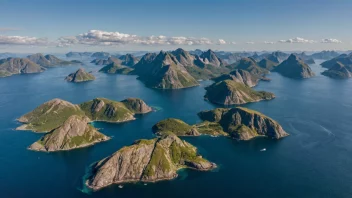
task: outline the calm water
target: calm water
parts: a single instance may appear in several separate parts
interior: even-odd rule
[[[318,64],[311,66],[318,76],[305,80],[291,80],[274,73],[270,75],[272,82],[261,82],[255,89],[270,91],[276,94],[277,98],[271,101],[250,104],[245,106],[259,111],[279,121],[290,136],[279,141],[262,138],[246,142],[240,142],[225,138],[214,138],[205,136],[185,138],[198,147],[201,154],[219,165],[219,170],[209,172],[181,171],[179,179],[147,185],[137,184],[130,184],[121,189],[115,185],[91,194],[82,193],[82,177],[90,164],[111,154],[123,146],[131,144],[136,139],[153,137],[151,127],[159,120],[170,117],[178,118],[192,124],[200,121],[196,113],[202,110],[211,109],[216,107],[203,100],[204,88],[212,82],[204,81],[201,86],[184,90],[168,91],[155,90],[147,88],[133,76],[111,75],[96,73],[97,81],[80,84],[67,83],[63,79],[69,73],[75,71],[78,67],[57,68],[48,70],[42,74],[15,76],[0,79],[0,197],[8,198],[31,197],[39,198],[102,197],[252,197],[270,198],[275,197],[352,197],[352,128],[352,80],[332,80],[319,74],[322,70]],[[29,151],[25,148],[42,136],[28,131],[13,131],[18,125],[15,119],[39,105],[53,98],[61,98],[77,104],[97,97],[104,97],[116,100],[121,100],[128,97],[138,97],[160,110],[140,117],[134,121],[122,124],[114,124],[94,123],[106,135],[113,136],[112,140],[87,148],[66,152],[51,153],[49,154]],[[85,65],[88,70],[97,71],[101,66]],[[267,152],[259,152],[263,148],[267,148]]]

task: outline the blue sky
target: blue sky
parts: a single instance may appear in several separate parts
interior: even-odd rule
[[[352,16],[352,0],[312,0],[308,1],[298,0],[201,0],[163,0],[58,0],[0,0],[0,52],[5,51],[23,52],[36,50],[41,51],[64,52],[73,50],[78,51],[91,51],[102,50],[106,51],[135,50],[166,50],[181,47],[188,49],[205,49],[210,48],[220,50],[238,51],[249,50],[315,50],[332,49],[347,50],[352,48],[352,27],[350,23]],[[108,38],[100,38],[99,36],[109,34]],[[98,30],[93,33],[89,30]]]

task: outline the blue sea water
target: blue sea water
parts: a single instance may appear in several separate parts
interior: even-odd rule
[[[200,121],[196,114],[200,111],[217,107],[203,100],[204,87],[212,83],[208,81],[201,82],[201,86],[182,90],[165,91],[148,88],[133,76],[98,74],[100,67],[86,63],[84,67],[88,70],[92,70],[97,77],[95,81],[79,84],[65,82],[64,77],[78,68],[78,66],[62,67],[50,69],[40,74],[11,76],[0,80],[0,197],[9,198],[30,197],[28,198],[115,197],[250,197],[256,198],[291,197],[352,197],[352,80],[334,80],[321,75],[322,68],[317,64],[310,65],[318,76],[304,80],[294,80],[283,77],[276,73],[270,74],[271,82],[261,82],[255,89],[273,92],[277,97],[273,100],[249,104],[244,106],[261,112],[277,120],[290,135],[282,140],[274,140],[262,138],[241,142],[223,137],[216,138],[208,136],[183,138],[199,148],[199,152],[208,159],[218,164],[219,168],[210,172],[200,172],[188,170],[179,171],[180,177],[174,180],[147,184],[128,184],[119,189],[117,185],[111,186],[97,192],[87,193],[83,186],[83,178],[90,164],[107,156],[137,139],[154,137],[150,128],[157,122],[170,117],[182,119],[191,125]],[[113,137],[112,140],[89,147],[66,152],[46,153],[29,151],[25,148],[43,135],[27,131],[13,131],[19,125],[15,119],[32,110],[39,105],[54,98],[60,98],[75,103],[80,103],[97,97],[104,97],[115,100],[121,100],[131,96],[143,99],[150,105],[156,107],[157,111],[145,115],[139,116],[137,120],[121,124],[103,123],[93,123],[105,134]],[[267,152],[260,152],[264,147]]]

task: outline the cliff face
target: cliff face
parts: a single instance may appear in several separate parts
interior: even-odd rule
[[[245,108],[239,107],[234,108],[219,108],[209,111],[203,111],[198,114],[201,119],[205,121],[219,123],[222,127],[224,131],[234,138],[242,140],[248,140],[258,136],[265,136],[276,139],[279,139],[288,135],[278,123],[272,119],[256,111]]]
[[[223,65],[225,65],[225,63],[218,57],[217,56],[213,51],[209,49],[208,51],[204,52],[198,57],[196,57],[197,60],[205,65],[207,65],[207,64],[219,67]]]
[[[224,74],[218,77],[212,79],[213,81],[218,82],[226,80],[231,80],[236,82],[241,83],[249,87],[253,87],[256,86],[259,81],[259,78],[258,78],[247,71],[241,69],[237,69],[228,74]]]
[[[338,63],[339,63],[345,66],[349,66],[352,67],[352,53],[348,55],[346,54],[342,54],[330,60],[326,61],[322,63],[321,64],[322,67],[327,68],[329,69],[333,67]]]
[[[1,59],[0,62],[0,77],[4,77],[9,76],[16,74],[22,74],[35,73],[39,73],[45,71],[45,68],[42,67],[26,58],[8,58],[4,59]]]
[[[65,79],[66,81],[78,83],[76,82],[82,82],[95,80],[94,74],[93,76],[92,74],[87,72],[82,68],[81,68],[75,72],[68,75]]]
[[[269,73],[269,71],[268,70],[263,68],[259,66],[255,60],[251,58],[242,58],[237,62],[233,64],[226,66],[229,68],[233,70],[236,69],[240,69],[245,70],[249,72],[253,75],[259,78],[260,77],[264,75]]]
[[[297,55],[291,54],[289,58],[276,67],[273,71],[275,71],[286,77],[293,78],[301,79],[302,78],[309,78],[314,76],[315,75],[309,66],[300,59]]]
[[[135,65],[139,62],[139,58],[134,57],[132,54],[125,54],[127,55],[123,55],[119,57],[119,60],[123,61],[121,63],[121,64],[129,67],[133,67]]]
[[[119,102],[102,98],[97,98],[90,101],[77,105],[71,103],[60,99],[54,99],[41,105],[32,111],[19,118],[18,121],[25,124],[17,128],[17,130],[31,130],[37,132],[48,132],[60,126],[72,115],[83,116],[87,116],[90,120],[94,121],[117,122],[121,122],[133,120],[135,119],[134,114],[140,114],[149,112],[151,108],[145,104],[143,100],[132,98]]]
[[[346,78],[351,78],[352,76],[352,65],[348,66],[346,66],[342,64],[339,62],[337,62],[334,66],[327,70],[321,73],[324,75],[333,78],[341,79]]]
[[[206,88],[207,91],[205,96],[203,97],[213,103],[225,105],[242,104],[248,103],[251,102],[256,102],[262,100],[269,100],[275,98],[275,96],[273,93],[261,91],[256,91],[245,85],[231,80],[224,80],[226,81],[217,82]]]
[[[177,136],[171,134],[150,140],[141,140],[137,141],[131,146],[124,147],[108,157],[96,163],[92,168],[92,174],[86,182],[87,186],[94,190],[98,190],[112,184],[131,182],[136,182],[140,181],[145,182],[154,182],[162,180],[169,180],[177,177],[177,170],[183,168],[190,168],[204,171],[212,169],[217,166],[216,165],[204,159],[197,154],[197,149],[190,144],[178,138]]]
[[[87,117],[83,116],[72,115],[59,127],[50,132],[45,135],[39,140],[31,145],[29,148],[30,150],[41,151],[54,152],[52,151],[69,150],[89,146],[99,142],[108,140],[110,138],[100,133],[92,126],[87,123],[91,120]]]

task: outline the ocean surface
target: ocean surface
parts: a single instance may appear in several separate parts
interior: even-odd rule
[[[147,88],[135,76],[109,75],[97,72],[101,67],[87,63],[83,66],[98,78],[91,82],[75,84],[64,81],[65,76],[78,69],[79,66],[61,67],[50,69],[41,74],[17,75],[0,79],[0,198],[49,198],[144,197],[150,198],[165,197],[201,197],[300,198],[309,197],[352,198],[352,80],[334,80],[319,74],[324,70],[317,64],[310,65],[318,76],[310,79],[294,80],[283,77],[276,73],[270,74],[271,82],[261,82],[255,89],[273,92],[277,97],[273,100],[249,104],[244,106],[261,112],[277,120],[290,135],[280,140],[273,140],[265,138],[259,138],[249,141],[241,142],[223,137],[216,138],[208,136],[183,138],[199,148],[199,152],[209,160],[218,164],[219,168],[210,172],[199,172],[191,170],[181,170],[177,179],[149,184],[126,184],[120,189],[116,184],[96,192],[88,192],[83,185],[83,179],[88,168],[92,163],[106,157],[124,146],[129,145],[138,139],[154,137],[150,128],[157,122],[168,117],[179,118],[190,124],[201,122],[197,115],[199,111],[212,109],[217,107],[202,99],[205,93],[204,87],[211,84],[210,80],[201,82],[201,86],[180,90],[166,91]],[[158,111],[141,116],[137,120],[121,124],[93,123],[105,134],[113,137],[112,140],[89,147],[71,151],[51,153],[34,152],[25,149],[43,135],[27,131],[14,131],[19,124],[16,119],[43,103],[54,98],[60,98],[75,103],[80,103],[97,97],[104,97],[115,100],[120,100],[130,97],[137,97],[142,99]],[[262,148],[266,148],[266,152],[260,152]]]

